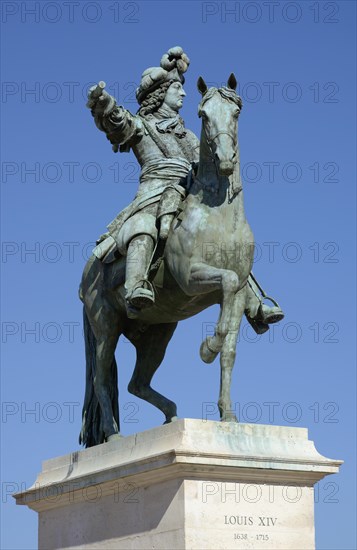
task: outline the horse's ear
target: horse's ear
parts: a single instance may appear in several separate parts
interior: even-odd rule
[[[237,81],[235,76],[234,73],[231,73],[228,79],[227,83],[228,87],[234,90],[236,90],[237,85]]]
[[[197,87],[202,96],[207,92],[208,88],[203,78],[200,76],[198,79],[197,83]]]

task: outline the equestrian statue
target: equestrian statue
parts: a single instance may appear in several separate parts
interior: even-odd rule
[[[177,419],[177,405],[151,387],[153,375],[163,361],[166,349],[179,321],[189,318],[215,304],[220,304],[220,312],[213,335],[203,341],[200,348],[201,359],[209,364],[220,354],[221,379],[218,404],[221,421],[238,421],[231,407],[230,387],[240,323],[244,314],[256,333],[262,334],[269,329],[269,324],[280,321],[285,316],[276,301],[266,295],[252,273],[255,238],[245,217],[238,145],[238,120],[243,102],[236,92],[237,82],[233,73],[229,76],[226,86],[208,88],[201,76],[197,84],[201,97],[198,114],[202,122],[200,141],[185,125],[179,114],[185,96],[184,75],[191,61],[179,46],[169,49],[161,60],[160,67],[151,67],[144,71],[135,95],[140,106],[136,115],[123,108],[107,93],[103,81],[88,91],[88,104],[97,127],[105,133],[115,153],[133,151],[141,167],[139,188],[133,201],[108,225],[108,231],[100,237],[85,267],[80,287],[80,298],[83,302],[86,361],[86,382],[80,442],[88,447],[120,437],[117,371],[115,351],[120,335],[124,335],[136,348],[136,365],[128,387],[129,392],[151,403],[163,412],[166,424]]]

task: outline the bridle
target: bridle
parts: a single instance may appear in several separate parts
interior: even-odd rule
[[[220,131],[216,133],[213,137],[209,137],[207,134],[205,127],[203,126],[205,134],[206,139],[209,146],[211,150],[211,153],[213,153],[212,149],[211,144],[215,143],[215,139],[220,135],[228,135],[231,139],[233,143],[234,147],[236,145],[237,141],[237,139],[235,135],[233,135],[226,131]]]
[[[234,163],[237,164],[237,145],[238,137],[228,131],[222,130],[219,131],[211,137],[207,132],[205,122],[203,119],[202,128],[209,150],[211,159],[215,166],[217,175],[220,173],[217,164],[217,159],[213,147],[217,138],[221,135],[226,135],[231,138],[234,148]],[[242,105],[241,100],[236,94],[235,91],[224,87],[225,88],[210,88],[204,95],[198,109],[198,114],[201,119],[202,117],[202,107],[217,91],[225,100],[232,101],[241,109]],[[228,190],[229,196],[229,203],[237,196],[242,189],[241,184],[236,186],[234,177],[230,177]],[[209,191],[218,193],[218,189],[216,187],[214,190],[208,187]],[[203,187],[207,187],[204,183],[200,182]],[[199,181],[196,175],[195,179]]]
[[[236,154],[237,136],[233,135],[227,131],[219,131],[212,137],[209,136],[208,137],[204,122],[203,124],[203,129],[206,139],[210,152],[211,159],[215,162],[217,170],[218,168],[216,163],[216,159],[214,151],[212,145],[216,143],[215,142],[216,138],[221,135],[228,135],[231,139],[233,144],[234,152],[234,158],[236,158]]]
[[[237,136],[232,134],[227,131],[219,131],[212,137],[208,135],[205,127],[204,120],[203,123],[203,128],[207,143],[210,149],[211,154],[214,159],[214,153],[212,149],[212,145],[214,144],[217,137],[221,135],[228,135],[231,139],[234,147],[236,147],[237,141]],[[199,116],[201,119],[201,110],[204,103],[209,99],[217,92],[219,92],[222,98],[222,94],[220,89],[216,89],[212,88],[203,99],[199,107]],[[226,100],[230,100],[227,97],[223,96]]]

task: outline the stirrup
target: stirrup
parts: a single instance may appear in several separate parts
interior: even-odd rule
[[[153,306],[155,302],[153,287],[149,281],[145,279],[141,279],[143,280],[138,281],[134,287],[127,293],[126,298],[127,302],[135,308],[141,310]]]
[[[276,323],[284,319],[284,314],[279,305],[274,299],[265,295],[264,300],[268,300],[272,302],[274,306],[268,306],[262,302],[259,307],[257,314],[255,318],[257,321],[262,322],[267,324],[271,324]]]

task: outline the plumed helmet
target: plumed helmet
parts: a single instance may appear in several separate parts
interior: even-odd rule
[[[170,80],[184,83],[184,78],[183,73],[187,71],[190,61],[189,59],[180,46],[172,47],[161,57],[160,67],[151,67],[145,70],[142,75],[140,84],[136,91],[136,97],[139,104],[141,104],[148,94],[155,90],[163,83]]]

